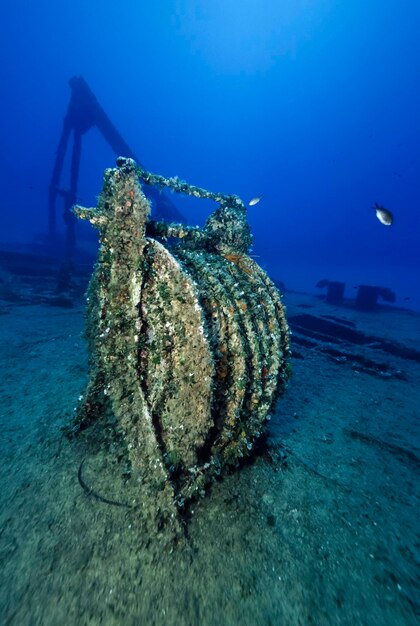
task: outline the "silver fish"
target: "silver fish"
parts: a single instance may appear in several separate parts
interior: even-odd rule
[[[249,206],[254,206],[259,203],[262,197],[263,196],[256,196],[258,197],[254,197],[248,202]]]
[[[394,218],[392,212],[375,202],[374,206],[372,207],[375,211],[376,212],[376,216],[378,219],[383,225],[390,226],[393,224]]]

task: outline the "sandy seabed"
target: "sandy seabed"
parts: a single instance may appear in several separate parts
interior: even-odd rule
[[[123,498],[124,484],[104,451],[90,455],[82,442],[65,438],[61,428],[71,423],[73,412],[87,379],[87,356],[83,338],[83,304],[70,310],[38,305],[19,306],[0,302],[0,416],[1,424],[0,581],[0,622],[3,626],[110,625],[208,626],[311,625],[413,626],[419,623],[419,449],[420,363],[415,356],[420,349],[420,314],[387,307],[372,313],[358,313],[350,307],[333,307],[307,294],[286,294],[285,299],[294,333],[293,377],[269,424],[268,452],[212,486],[206,497],[194,504],[186,541],[172,550],[143,536],[134,511],[109,505],[87,496],[78,482],[78,468],[85,457],[84,479],[114,500]],[[341,338],[335,341],[310,329],[312,317],[353,329],[372,338],[362,345]],[[405,350],[383,350],[384,345],[404,346]]]

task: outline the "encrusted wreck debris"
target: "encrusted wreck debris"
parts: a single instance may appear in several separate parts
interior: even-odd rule
[[[239,197],[212,193],[173,178],[168,179],[145,172],[133,160],[120,158],[117,169],[107,169],[97,209],[75,207],[75,214],[90,221],[100,232],[99,260],[88,290],[87,335],[91,360],[90,379],[77,415],[75,431],[100,420],[107,404],[114,414],[132,466],[140,473],[142,482],[152,496],[151,501],[159,520],[176,519],[185,502],[202,493],[206,484],[250,454],[288,377],[289,333],[280,294],[265,273],[248,254],[251,238],[245,207]],[[148,184],[171,188],[175,191],[215,200],[219,205],[202,228],[148,220],[150,207],[139,183],[139,178]]]

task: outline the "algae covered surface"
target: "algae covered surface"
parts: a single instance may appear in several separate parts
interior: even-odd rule
[[[150,540],[141,513],[142,492],[132,475],[125,472],[123,456],[115,440],[95,439],[95,431],[70,441],[61,430],[70,424],[88,377],[87,352],[82,336],[84,303],[67,310],[43,306],[1,306],[0,411],[1,422],[0,597],[0,623],[11,625],[99,624],[214,625],[326,624],[415,625],[419,617],[418,486],[419,461],[418,388],[419,315],[390,308],[371,315],[329,306],[310,296],[287,293],[285,300],[294,339],[293,377],[270,422],[268,448],[239,470],[212,485],[205,497],[194,501],[189,511],[185,539],[171,545],[163,534]],[[310,316],[353,324],[359,332],[408,349],[384,352],[379,341],[358,345],[326,339],[321,343],[309,326]],[[119,503],[137,502],[133,508],[108,504],[94,497],[95,493]],[[83,460],[83,482],[94,492],[88,495],[77,478]]]
[[[132,159],[118,158],[116,169],[106,169],[103,188],[96,208],[75,207],[75,213],[99,229],[100,246],[97,265],[88,290],[87,333],[90,357],[89,382],[77,412],[73,432],[79,432],[93,423],[102,433],[110,428],[103,417],[111,409],[116,427],[126,444],[127,462],[144,488],[147,484],[151,498],[143,498],[142,507],[154,519],[149,530],[171,523],[175,534],[179,532],[179,512],[215,478],[250,455],[255,442],[261,435],[268,415],[285,386],[288,377],[289,333],[280,294],[265,272],[247,255],[252,239],[244,205],[238,196],[219,196],[180,181],[142,172],[143,177],[157,179],[164,185],[179,187],[192,195],[214,196],[220,204],[207,220],[203,229],[148,220],[150,205],[139,184],[138,167]],[[150,226],[161,233],[162,243],[145,236]],[[178,232],[178,243],[164,247],[170,233],[173,240],[174,231]]]

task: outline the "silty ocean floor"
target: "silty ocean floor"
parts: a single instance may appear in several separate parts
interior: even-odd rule
[[[5,625],[132,625],[193,626],[326,625],[407,626],[419,623],[419,498],[420,314],[384,306],[375,313],[358,313],[350,307],[331,307],[311,295],[289,293],[284,296],[292,329],[293,377],[270,422],[267,452],[212,486],[207,496],[193,505],[187,540],[171,551],[166,544],[147,540],[134,510],[109,505],[85,494],[78,480],[78,470],[84,458],[84,480],[98,492],[121,502],[131,488],[124,479],[112,448],[92,450],[83,440],[67,440],[61,429],[68,424],[87,379],[87,357],[83,337],[83,303],[70,310],[43,305],[0,304],[0,408],[1,430],[0,575],[0,624]]]

